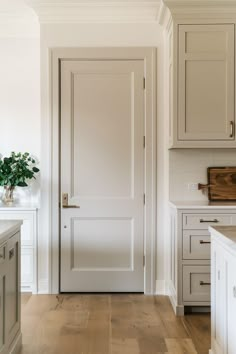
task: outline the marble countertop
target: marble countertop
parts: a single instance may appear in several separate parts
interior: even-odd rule
[[[223,226],[211,226],[210,225],[209,230],[212,236],[217,238],[220,242],[224,243],[225,245],[229,247],[233,250],[236,251],[236,225],[227,226],[221,225]]]
[[[20,227],[23,222],[19,220],[0,220],[0,244],[4,242],[13,234],[15,234]]]
[[[205,201],[169,201],[169,205],[174,208],[179,209],[225,209],[236,209],[236,202],[211,202],[207,200]]]

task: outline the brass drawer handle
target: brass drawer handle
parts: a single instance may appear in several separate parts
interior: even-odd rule
[[[217,223],[220,221],[216,219],[210,220],[208,220],[200,219],[200,223]]]
[[[200,240],[200,242],[199,240],[200,244],[211,244],[211,242],[209,241]]]
[[[230,136],[228,136],[232,138],[234,135],[234,122],[232,121],[230,121]]]
[[[202,281],[200,281],[200,286],[211,285],[211,283]]]
[[[14,254],[15,252],[13,247],[9,252],[9,259],[10,259],[14,257]]]

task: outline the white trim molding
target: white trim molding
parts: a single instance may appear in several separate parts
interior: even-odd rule
[[[167,295],[166,282],[165,280],[156,280],[156,295]]]
[[[165,26],[163,27],[168,27],[173,20],[184,19],[188,21],[201,18],[202,19],[212,19],[216,20],[218,18],[235,18],[236,12],[236,0],[162,0],[159,8],[158,21],[159,24]]]
[[[50,228],[49,232],[50,238],[49,245],[50,253],[49,257],[50,287],[50,293],[59,293],[59,263],[60,231],[59,217],[60,209],[58,208],[60,200],[59,187],[59,126],[60,114],[59,103],[60,105],[59,88],[60,80],[59,75],[60,61],[62,58],[71,60],[96,59],[143,60],[146,80],[145,99],[145,134],[146,138],[145,161],[145,192],[146,196],[145,215],[144,242],[144,254],[146,258],[144,270],[144,290],[145,294],[155,294],[156,288],[156,271],[155,267],[156,261],[156,256],[155,252],[156,248],[156,65],[156,49],[152,48],[119,48],[56,48],[50,50],[50,64],[49,68],[50,92],[49,102],[50,110],[50,152],[51,170],[49,178],[50,184]]]
[[[40,23],[109,23],[153,23],[157,22],[157,19],[161,0],[149,1],[107,1],[75,1],[71,0],[69,1],[65,0],[55,1],[51,0],[47,1],[39,0],[27,0],[28,5],[32,7],[38,16]]]
[[[39,289],[37,294],[48,294],[49,292],[48,286],[49,282],[48,279],[39,279],[38,282],[38,289]]]

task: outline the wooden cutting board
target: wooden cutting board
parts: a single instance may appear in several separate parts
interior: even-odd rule
[[[210,201],[236,201],[236,167],[210,167],[207,169],[208,179],[208,196]]]

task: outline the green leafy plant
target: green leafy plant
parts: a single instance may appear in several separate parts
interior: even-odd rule
[[[23,153],[19,152],[20,153],[11,152],[11,155],[8,157],[4,157],[0,158],[0,186],[17,186],[24,187],[28,186],[26,181],[35,178],[35,174],[39,172],[39,169],[35,166],[36,162],[34,158],[30,156],[28,152]]]

